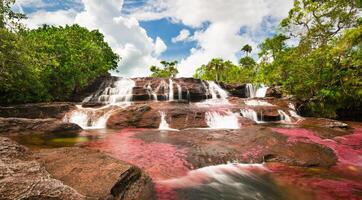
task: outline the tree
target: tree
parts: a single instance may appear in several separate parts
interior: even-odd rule
[[[256,64],[255,60],[252,58],[248,56],[247,56],[245,57],[244,57],[239,60],[239,64],[243,67],[249,68],[253,68]]]
[[[160,68],[156,66],[151,66],[150,69],[151,73],[152,71],[151,77],[169,78],[175,78],[178,73],[178,70],[176,66],[178,62],[176,61],[169,62],[167,61],[161,61],[160,63],[163,65],[162,68]]]
[[[0,0],[0,29],[3,28],[9,28],[15,30],[21,27],[21,25],[19,22],[20,20],[25,18],[25,15],[21,13],[17,13],[15,12],[11,9],[13,4],[15,3],[15,0]]]
[[[83,87],[91,80],[111,70],[116,68],[119,58],[112,50],[104,40],[103,35],[97,31],[90,31],[77,25],[63,27],[43,26],[41,28],[29,31],[25,30],[18,33],[14,33],[5,29],[1,29],[0,40],[0,79],[0,104],[19,103],[50,101],[66,101],[73,95]]]
[[[242,49],[240,50],[246,53],[246,56],[250,56],[248,55],[252,52],[252,48],[249,44],[245,44],[247,45],[244,45]]]

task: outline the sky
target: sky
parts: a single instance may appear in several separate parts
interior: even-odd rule
[[[179,77],[189,77],[193,75],[197,67],[207,63],[213,58],[220,58],[237,63],[243,54],[240,50],[244,44],[250,44],[254,50],[254,57],[256,57],[257,47],[264,39],[273,35],[277,29],[280,20],[286,17],[292,5],[292,0],[17,0],[14,9],[24,13],[29,17],[23,22],[31,30],[44,24],[55,25],[79,24],[91,30],[97,29],[105,35],[105,39],[113,50],[122,57],[118,69],[120,76],[137,77],[150,75],[149,66],[158,65],[161,60],[178,61]]]

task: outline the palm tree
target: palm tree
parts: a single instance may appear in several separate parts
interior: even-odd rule
[[[246,44],[246,46],[245,44],[241,50],[242,52],[243,50],[246,54],[246,56],[250,56],[249,55],[252,51],[252,47],[248,44]]]

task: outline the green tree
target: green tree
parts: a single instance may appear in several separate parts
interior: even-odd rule
[[[247,44],[243,46],[241,50],[242,51],[246,53],[246,56],[250,56],[249,55],[252,51],[252,47],[248,44]]]
[[[150,69],[151,73],[152,71],[151,77],[169,78],[174,78],[177,76],[178,72],[178,70],[176,66],[178,62],[176,61],[169,62],[167,61],[161,61],[160,63],[162,64],[162,68],[155,66],[151,66]]]
[[[3,28],[9,28],[15,30],[16,30],[21,27],[21,24],[19,22],[20,20],[25,18],[25,15],[21,13],[17,13],[15,12],[11,9],[13,4],[15,3],[15,0],[0,0],[0,29]]]

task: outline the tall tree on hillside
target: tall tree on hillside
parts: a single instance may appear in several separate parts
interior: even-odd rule
[[[247,44],[243,46],[241,50],[242,51],[246,53],[246,56],[249,56],[250,55],[252,51],[252,47],[248,44]]]

